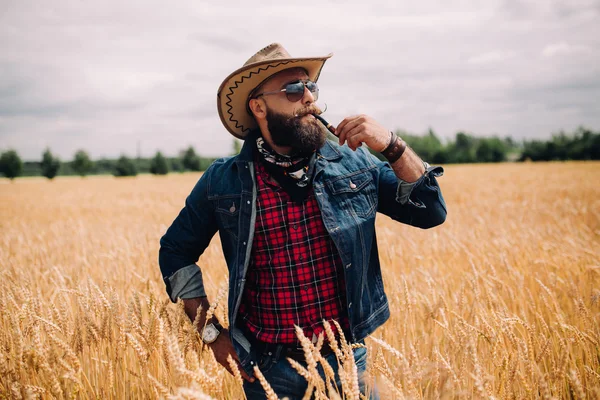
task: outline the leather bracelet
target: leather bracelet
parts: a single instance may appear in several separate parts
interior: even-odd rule
[[[396,161],[402,156],[407,147],[406,143],[402,140],[398,138],[398,136],[391,132],[391,137],[389,145],[380,153],[391,163],[393,163]]]

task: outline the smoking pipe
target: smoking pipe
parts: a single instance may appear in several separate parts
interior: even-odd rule
[[[337,137],[336,131],[335,127],[334,127],[321,116],[317,114],[312,114],[315,118],[319,120],[331,133]]]

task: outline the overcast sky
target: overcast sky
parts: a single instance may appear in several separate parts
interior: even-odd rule
[[[401,128],[418,134],[430,127],[446,139],[461,130],[478,135],[509,135],[515,138],[546,138],[560,129],[570,131],[581,125],[600,130],[600,0],[555,0],[521,1],[505,0],[373,1],[337,0],[306,2],[301,8],[282,1],[192,1],[54,0],[50,1],[0,0],[0,149],[14,148],[26,159],[39,159],[46,145],[67,161],[79,147],[88,150],[92,157],[135,155],[138,142],[145,157],[159,150],[170,156],[192,144],[202,156],[227,155],[232,149],[232,137],[221,124],[216,109],[216,91],[222,80],[261,48],[272,42],[281,42],[293,56],[335,55],[325,65],[320,81],[320,104],[328,103],[327,117],[334,125],[352,113],[370,114],[391,129]]]

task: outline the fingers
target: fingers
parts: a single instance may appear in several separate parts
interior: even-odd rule
[[[220,364],[226,368],[229,373],[235,376],[235,373],[232,368],[237,368],[241,375],[243,379],[251,383],[255,381],[255,378],[250,376],[246,372],[243,368],[236,353],[229,353],[227,357],[229,359],[225,362],[221,362],[220,360],[217,360]],[[230,363],[229,358],[232,358]]]
[[[359,117],[358,115],[355,115],[347,117],[341,121],[338,125],[336,129],[336,131],[341,131],[347,123]]]
[[[362,115],[351,116],[346,118],[340,123],[336,129],[338,136],[340,146],[347,144],[349,148],[355,151],[364,144],[373,150],[379,152],[385,149],[389,143],[390,131],[367,115],[361,114]]]
[[[365,119],[363,115],[358,115],[352,116],[346,118],[338,125],[336,129],[336,133],[338,134],[339,144],[342,145],[345,143],[347,136],[348,132],[356,126],[364,121]]]
[[[238,356],[234,351],[232,355],[237,366],[237,367],[241,374],[243,379],[250,382],[254,382],[255,378],[248,375],[242,366]]]
[[[367,137],[365,125],[359,124],[361,125],[357,125],[348,132],[345,139],[348,145],[348,147],[354,151],[359,147],[360,147]]]
[[[238,361],[238,369],[239,369],[243,379],[251,383],[255,381],[255,378],[248,375],[242,367],[240,363]]]
[[[360,147],[361,147],[363,143],[367,138],[367,134],[364,132],[360,132],[355,134],[348,138],[347,143],[348,143],[348,147],[354,151],[355,151]]]

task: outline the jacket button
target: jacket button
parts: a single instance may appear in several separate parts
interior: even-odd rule
[[[352,302],[350,302],[348,306],[350,309],[352,306]]]
[[[251,204],[251,202],[249,201],[247,201],[247,204]]]
[[[346,267],[347,269],[351,267],[352,264],[350,263],[346,265]]]
[[[351,189],[355,189],[357,187],[356,184],[354,184],[351,180],[349,185]]]

